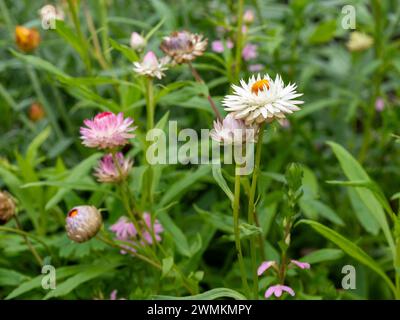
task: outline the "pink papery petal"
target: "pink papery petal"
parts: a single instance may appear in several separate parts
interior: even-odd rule
[[[259,276],[276,263],[274,262],[276,261],[266,261],[262,262],[257,271],[258,276]]]
[[[302,269],[310,269],[310,264],[306,262],[302,262],[295,260],[291,260],[291,264],[292,263],[298,267]]]
[[[278,298],[281,297],[282,293],[285,292],[286,292],[292,296],[296,295],[295,294],[294,290],[291,288],[287,286],[283,285],[276,285],[268,288],[265,293],[265,298],[269,299],[268,298],[273,294]]]

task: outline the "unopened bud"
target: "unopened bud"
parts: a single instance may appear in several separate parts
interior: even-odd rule
[[[66,229],[68,237],[72,240],[79,243],[84,242],[89,240],[97,234],[102,224],[102,217],[99,211],[93,206],[77,206],[70,210],[67,216],[66,221]]]

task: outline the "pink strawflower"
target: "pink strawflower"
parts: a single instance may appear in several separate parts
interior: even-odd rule
[[[151,233],[148,231],[152,231],[154,233],[154,237],[157,242],[161,242],[161,238],[160,234],[164,231],[163,227],[159,222],[158,220],[155,220],[152,226],[152,219],[150,214],[146,212],[143,215],[143,219],[146,225],[146,227],[143,232],[143,237],[145,241],[149,244],[153,244],[153,239]]]
[[[125,120],[122,112],[117,115],[110,112],[102,112],[94,117],[92,121],[88,119],[84,120],[85,127],[80,128],[81,137],[83,145],[93,148],[106,149],[111,149],[123,146],[127,144],[129,139],[135,137],[131,132],[137,128],[132,126],[134,120],[128,117]]]
[[[252,60],[250,59],[255,59],[258,55],[257,50],[258,46],[253,44],[248,44],[243,48],[242,52],[242,56],[245,61]]]
[[[128,252],[135,253],[136,251],[134,247],[144,246],[149,244],[153,244],[153,238],[152,234],[154,233],[154,237],[157,242],[160,242],[162,239],[160,235],[164,230],[163,226],[156,220],[152,222],[150,213],[145,212],[143,215],[143,221],[138,222],[140,229],[140,233],[138,231],[133,223],[129,221],[127,217],[121,217],[115,224],[110,227],[110,230],[116,234],[116,239],[122,241],[132,244],[132,246],[125,244],[120,246],[125,250],[121,250],[121,254],[125,254]],[[140,239],[140,235],[144,238]]]
[[[119,151],[115,156],[115,157],[119,165],[119,169],[114,160],[112,154],[107,154],[100,160],[98,165],[95,169],[95,174],[94,174],[99,182],[119,182],[127,177],[132,167],[133,163],[129,158],[125,159],[123,154]]]
[[[376,99],[375,104],[375,110],[379,112],[382,112],[383,111],[385,107],[385,103],[383,99],[380,97]]]
[[[220,40],[216,40],[212,42],[212,51],[219,53],[221,53],[225,51],[225,48],[230,49],[234,48],[233,47],[233,43],[232,41],[228,39],[225,43],[225,45],[224,46],[224,42]]]
[[[266,261],[262,262],[257,271],[258,276],[260,276],[262,274],[271,267],[276,265],[276,262],[274,261]]]
[[[117,240],[126,241],[134,237],[136,237],[137,233],[137,231],[133,223],[129,221],[126,217],[122,216],[116,223],[110,227],[110,230],[114,232],[116,235]]]
[[[291,260],[291,263],[302,269],[310,269],[310,264],[306,262],[302,262],[295,260]]]
[[[260,64],[253,64],[248,66],[248,70],[251,72],[258,72],[262,71],[265,67],[264,65]]]
[[[278,299],[282,294],[283,292],[287,292],[292,296],[296,295],[292,288],[289,287],[284,285],[276,285],[268,288],[265,293],[265,298],[268,299],[273,293]]]

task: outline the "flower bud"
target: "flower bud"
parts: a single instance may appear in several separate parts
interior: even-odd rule
[[[40,121],[45,115],[44,109],[43,108],[40,103],[34,103],[30,106],[29,111],[29,118],[34,122]]]
[[[66,221],[66,229],[68,237],[72,240],[76,242],[81,243],[89,240],[97,234],[102,224],[102,217],[99,211],[93,206],[77,206],[70,210],[67,216]]]
[[[146,45],[146,41],[141,35],[136,32],[133,32],[131,35],[130,40],[130,44],[131,48],[135,50],[139,50],[143,49]]]
[[[0,192],[0,225],[2,225],[6,223],[14,216],[15,212],[15,203],[11,196],[6,192]]]
[[[350,34],[350,37],[346,45],[349,50],[350,51],[355,52],[359,51],[363,51],[369,48],[373,45],[374,41],[373,38],[366,34],[356,31],[355,31]]]
[[[249,10],[246,10],[243,16],[243,21],[247,24],[252,24],[254,21],[254,12],[252,10],[248,9]]]
[[[40,42],[40,36],[39,32],[35,29],[28,28],[21,26],[16,26],[15,30],[16,42],[17,45],[22,51],[27,52],[33,51],[36,47],[37,48]]]

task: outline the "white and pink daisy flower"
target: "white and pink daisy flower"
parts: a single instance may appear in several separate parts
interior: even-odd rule
[[[159,60],[153,51],[148,51],[141,62],[134,62],[134,66],[133,71],[140,75],[149,77],[153,78],[155,77],[160,79],[165,75],[162,71],[168,70],[167,65],[169,61],[169,57],[164,57]]]
[[[225,96],[222,102],[226,111],[230,112],[235,118],[244,120],[247,125],[255,123],[271,122],[275,119],[284,119],[285,116],[301,109],[297,106],[304,103],[303,101],[295,99],[303,95],[301,93],[297,93],[295,84],[284,85],[282,79],[278,74],[274,81],[267,74],[262,77],[259,75],[253,76],[246,82],[243,80],[240,81],[241,86],[232,85],[233,90],[233,94]]]
[[[124,118],[123,113],[116,114],[109,112],[102,112],[94,117],[92,120],[87,119],[83,121],[86,127],[81,127],[80,131],[82,142],[87,147],[103,149],[114,149],[128,144],[128,140],[136,136],[132,132],[137,128],[132,126],[134,120],[130,118]]]

